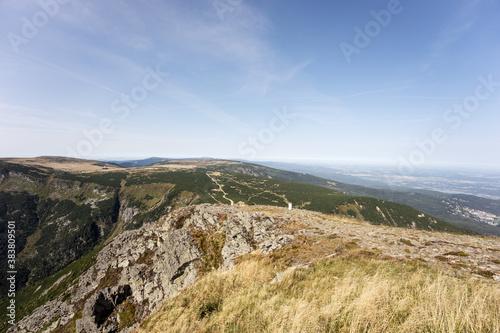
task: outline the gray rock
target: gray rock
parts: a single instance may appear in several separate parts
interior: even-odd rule
[[[295,237],[292,235],[281,235],[276,238],[272,240],[268,240],[263,242],[259,244],[259,247],[261,254],[267,254],[271,253],[280,249],[285,245],[292,242],[293,241]]]
[[[16,325],[9,328],[6,332],[15,333],[38,332],[46,325],[51,324],[46,330],[46,332],[50,332],[58,326],[60,325],[64,325],[72,319],[74,315],[74,309],[73,305],[62,301],[63,294],[54,300],[48,302],[42,306],[35,309],[33,313],[19,321]]]
[[[274,251],[293,240],[293,236],[278,234],[282,231],[273,218],[262,213],[240,212],[229,206],[200,205],[180,209],[159,219],[156,223],[148,224],[137,230],[123,232],[99,252],[94,265],[82,275],[71,288],[74,292],[69,300],[63,301],[63,296],[36,309],[33,314],[22,319],[8,332],[28,332],[37,331],[49,324],[48,332],[72,320],[77,311],[82,311],[82,316],[76,322],[76,333],[119,332],[120,311],[125,311],[125,305],[129,304],[135,307],[135,320],[139,322],[155,312],[163,302],[195,282],[197,277],[196,262],[201,259],[203,254],[193,237],[194,230],[203,234],[225,232],[225,241],[221,254],[223,260],[221,268],[228,269],[234,266],[234,259],[239,255],[252,252],[258,248]],[[125,220],[131,220],[137,212],[127,207],[121,217]],[[131,331],[130,327],[126,328],[122,332]]]
[[[84,307],[82,318],[76,321],[76,331],[84,333],[99,332],[114,332],[118,330],[118,318],[112,315],[117,306],[124,302],[131,294],[131,289],[129,285],[105,288],[100,291],[89,298]]]

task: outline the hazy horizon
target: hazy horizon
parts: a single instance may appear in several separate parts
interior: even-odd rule
[[[207,156],[191,156],[187,155],[181,156],[162,156],[158,154],[150,156],[131,155],[129,156],[108,156],[86,157],[79,157],[69,156],[40,154],[42,155],[20,156],[0,156],[0,159],[19,158],[58,157],[71,157],[104,162],[120,162],[146,160],[153,158],[178,160],[185,159],[205,159],[226,160],[239,161],[258,164],[263,163],[274,163],[293,164],[309,166],[334,167],[336,166],[353,167],[379,167],[392,168],[397,170],[399,166],[398,162],[392,161],[356,160],[338,160],[316,159],[284,159],[274,158],[258,160],[250,160],[242,158]],[[496,174],[500,174],[500,170],[496,164],[453,163],[428,163],[415,169],[415,173],[422,171],[448,170],[453,171],[485,171],[492,172]],[[406,174],[407,176],[411,176],[414,172]]]

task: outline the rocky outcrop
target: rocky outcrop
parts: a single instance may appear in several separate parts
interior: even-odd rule
[[[265,241],[260,244],[259,243],[260,252],[263,254],[268,254],[280,249],[285,245],[290,243],[296,238],[292,235],[280,235],[280,236],[276,238],[273,240],[269,240]]]
[[[223,266],[225,269],[234,267],[234,260],[236,256],[246,253],[248,253],[256,249],[258,244],[272,237],[276,234],[277,229],[276,221],[271,217],[257,212],[252,214],[240,212],[234,216],[230,216],[224,226],[224,230],[226,234],[226,241],[222,250],[223,262]]]
[[[105,288],[94,294],[85,304],[82,318],[76,321],[76,332],[98,332],[99,330],[103,332],[115,332],[119,326],[118,318],[110,316],[123,302],[127,300],[132,293],[129,285],[119,286]]]
[[[35,310],[30,316],[26,317],[15,325],[10,328],[7,332],[50,332],[59,326],[63,326],[69,323],[74,316],[75,315],[74,306],[68,302],[63,302],[63,296],[62,295],[54,300],[48,302],[42,306],[35,309]]]
[[[62,296],[42,307],[36,309],[34,313],[18,322],[9,332],[26,332],[37,331],[48,325],[50,331],[59,326],[68,329],[73,326],[79,333],[109,332],[126,331],[157,310],[163,301],[172,297],[191,284],[207,269],[228,269],[234,266],[234,259],[239,255],[261,249],[267,252],[277,249],[293,236],[281,236],[280,223],[271,217],[259,212],[238,212],[233,207],[223,206],[200,205],[180,209],[162,218],[154,224],[146,225],[137,230],[122,232],[107,246],[99,252],[95,264],[78,279],[78,283],[72,286],[70,299],[62,302]],[[213,235],[222,235],[220,243]]]
[[[256,251],[262,254],[269,254],[291,243],[301,245],[305,238],[316,239],[323,237],[342,240],[335,248],[320,249],[312,256],[341,257],[344,248],[348,247],[399,260],[415,260],[445,267],[459,274],[467,274],[500,282],[500,239],[425,231],[410,229],[385,227],[313,212],[265,206],[234,207],[222,205],[199,205],[179,209],[137,230],[122,232],[97,255],[96,263],[78,279],[69,291],[36,310],[12,327],[8,332],[34,332],[45,328],[48,333],[57,328],[61,331],[92,332],[130,332],[141,322],[159,309],[162,303],[180,292],[207,271],[214,269],[230,269],[239,255]],[[295,269],[308,269],[310,257],[305,256],[289,269],[276,275],[275,283]]]
[[[139,208],[133,207],[127,207],[127,202],[123,203],[121,203],[120,213],[119,214],[119,218],[125,223],[123,224],[127,224],[131,223],[135,215],[136,215],[140,212]]]

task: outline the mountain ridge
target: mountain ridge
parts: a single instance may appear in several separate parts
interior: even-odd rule
[[[254,253],[271,258],[279,253],[290,258],[284,269],[313,264],[316,260],[304,262],[304,255],[324,260],[333,253],[341,258],[368,251],[376,256],[422,262],[443,267],[467,278],[471,276],[488,281],[500,278],[499,239],[459,234],[465,231],[405,205],[364,196],[351,196],[326,187],[292,181],[298,179],[320,183],[326,180],[317,177],[269,168],[237,161],[207,160],[162,161],[145,167],[127,168],[90,160],[61,159],[53,156],[24,160],[0,159],[0,220],[17,220],[18,253],[17,258],[19,285],[26,284],[18,293],[18,324],[8,332],[40,331],[65,332],[72,330],[79,332],[129,331],[137,328],[158,312],[162,304],[214,271],[236,269],[241,255]],[[202,310],[203,317],[216,310]],[[294,203],[291,211],[286,208],[289,201]],[[436,229],[455,233],[435,233]],[[9,327],[3,322],[2,333]]]
[[[106,163],[87,160],[64,159],[58,164],[59,158],[42,157],[37,159],[0,159],[0,214],[2,235],[6,235],[6,221],[18,220],[17,250],[19,270],[18,280],[19,286],[33,283],[56,272],[87,253],[110,237],[117,235],[123,230],[132,230],[152,222],[178,208],[197,203],[219,203],[270,204],[286,207],[291,200],[295,208],[304,208],[330,214],[348,215],[377,224],[385,224],[404,227],[461,232],[468,232],[407,206],[369,197],[351,196],[323,187],[284,180],[275,180],[276,172],[284,174],[278,170],[260,169],[253,165],[232,161],[171,161],[147,167],[128,169],[118,167],[108,168]],[[284,173],[292,178],[294,173]],[[0,286],[5,289],[5,282]]]
[[[338,179],[333,179],[323,172],[316,173],[313,167],[309,167],[286,163],[237,161],[250,165],[269,168],[275,171],[261,172],[260,175],[265,177],[269,176],[283,180],[290,180],[327,187],[352,195],[369,196],[405,204],[458,226],[473,230],[482,234],[500,236],[500,200],[491,199],[469,194],[453,194],[441,192],[434,190],[412,189],[392,189],[382,183],[362,181],[363,184],[371,184],[370,186],[364,185],[356,181],[356,177],[350,176],[343,176]],[[496,226],[492,221],[488,223],[479,216],[474,214],[475,210],[481,214],[492,214],[497,216]],[[156,162],[150,165],[172,164],[178,163],[175,159],[168,159],[164,158],[162,162]],[[204,159],[189,159],[184,160],[200,161]],[[349,180],[353,181],[357,184],[345,183]],[[253,172],[247,174],[257,174]]]
[[[293,210],[272,206],[238,206],[201,204],[181,208],[139,229],[123,232],[92,256],[94,261],[78,274],[74,269],[60,272],[48,282],[40,282],[29,287],[22,294],[30,299],[24,305],[30,313],[7,332],[20,332],[45,330],[49,332],[107,332],[111,331],[130,332],[137,329],[164,332],[172,329],[160,326],[165,313],[176,313],[188,308],[189,300],[178,310],[163,308],[163,304],[176,297],[182,297],[185,290],[217,272],[237,272],[242,263],[254,257],[270,261],[269,272],[261,283],[279,286],[290,279],[297,279],[298,284],[303,273],[312,274],[326,263],[358,262],[362,257],[373,261],[362,265],[387,264],[403,270],[406,264],[411,268],[436,270],[439,266],[440,274],[457,277],[464,282],[474,279],[475,286],[495,292],[494,280],[500,281],[500,239],[493,237],[483,237],[372,225],[352,218],[335,216],[304,210]],[[194,305],[195,321],[174,331],[193,331],[198,324],[208,324],[207,319],[226,309],[225,300],[211,296],[202,299],[200,305]],[[50,297],[40,306],[35,306],[43,293]],[[494,321],[488,323],[494,330]]]

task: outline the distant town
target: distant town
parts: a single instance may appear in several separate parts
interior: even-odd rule
[[[490,213],[476,209],[469,208],[461,203],[462,200],[455,198],[446,198],[441,201],[448,207],[449,212],[457,215],[491,225],[496,226],[500,226],[500,216]]]

